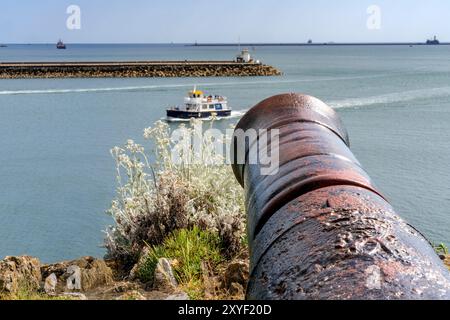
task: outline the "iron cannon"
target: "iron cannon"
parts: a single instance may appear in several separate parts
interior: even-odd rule
[[[248,239],[250,247],[250,278],[246,294],[248,299],[300,300],[305,299],[361,299],[365,300],[418,299],[450,299],[450,274],[425,237],[396,213],[383,194],[374,184],[351,151],[348,134],[338,114],[323,102],[311,96],[296,94],[283,94],[266,99],[247,112],[237,125],[231,146],[234,174],[245,190],[248,221]],[[255,149],[269,154],[278,153],[278,167],[270,172],[262,173],[263,164],[249,161]],[[250,130],[257,132],[257,139],[246,139],[241,133]],[[262,135],[277,130],[277,141]],[[243,161],[237,161],[238,150],[243,150]],[[268,142],[266,147],[257,145],[263,140]]]

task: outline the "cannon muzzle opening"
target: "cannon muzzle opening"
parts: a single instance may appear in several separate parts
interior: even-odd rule
[[[250,251],[250,279],[247,290],[247,299],[450,299],[450,275],[427,240],[416,230],[398,216],[382,194],[375,186],[349,148],[350,144],[347,132],[336,112],[321,101],[313,97],[297,94],[283,94],[263,101],[247,112],[236,127],[232,147],[233,170],[238,181],[245,189]],[[264,164],[250,159],[260,159],[261,154],[268,154],[272,157],[277,156],[277,168],[264,173]],[[256,132],[256,139],[248,139],[249,135],[241,134],[250,131]],[[243,155],[242,161],[238,161],[239,149]],[[276,136],[269,133],[276,130]]]

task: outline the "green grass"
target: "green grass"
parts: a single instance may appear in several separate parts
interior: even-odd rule
[[[176,262],[173,268],[176,279],[182,288],[187,292],[191,299],[201,299],[203,296],[202,273],[202,262],[206,262],[212,266],[216,266],[223,261],[221,254],[221,245],[219,237],[208,232],[199,230],[199,228],[195,227],[190,230],[185,229],[176,231],[164,241],[163,245],[152,247],[145,261],[141,266],[138,273],[139,279],[144,282],[148,282],[153,281],[153,276],[157,263],[160,258],[165,258],[170,259]]]
[[[442,243],[440,244],[435,244],[434,247],[435,250],[438,255],[448,255],[449,253],[449,251],[446,245]]]

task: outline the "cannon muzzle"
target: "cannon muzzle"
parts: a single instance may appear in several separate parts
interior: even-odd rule
[[[450,274],[424,236],[398,216],[381,192],[376,187],[349,148],[350,144],[347,132],[336,112],[321,101],[310,96],[295,94],[286,94],[269,98],[248,111],[238,124],[234,135],[232,148],[234,159],[233,170],[237,179],[245,190],[248,221],[248,238],[250,246],[250,278],[247,290],[247,299],[450,299]],[[263,174],[264,164],[250,161],[255,150],[272,155],[278,154],[278,167]],[[241,133],[250,130],[257,131],[257,140],[246,139]],[[243,162],[236,161],[239,150],[243,150]],[[267,141],[266,147],[259,145],[261,141]],[[277,131],[276,136],[270,135],[269,131]]]

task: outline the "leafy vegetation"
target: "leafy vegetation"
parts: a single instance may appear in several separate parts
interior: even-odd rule
[[[189,235],[175,232],[179,230],[191,230],[195,227],[210,234],[218,237],[222,248],[227,248],[221,252],[224,257],[230,258],[241,249],[245,235],[245,215],[243,193],[240,185],[236,182],[230,166],[226,164],[223,155],[216,150],[217,142],[213,137],[204,135],[195,129],[199,122],[193,120],[189,126],[182,125],[178,127],[178,135],[183,137],[184,144],[172,137],[174,132],[167,123],[159,121],[152,128],[144,129],[144,136],[154,148],[150,154],[145,151],[144,147],[131,140],[122,148],[116,147],[111,152],[116,161],[118,186],[117,195],[109,211],[116,224],[108,229],[105,243],[109,257],[120,261],[129,267],[137,262],[142,251],[146,245],[153,247],[160,245],[173,235],[172,241],[183,241],[182,237]],[[201,154],[189,143],[195,139],[201,141]],[[224,137],[222,143],[227,143],[230,137]],[[187,276],[190,272],[186,271],[178,274]],[[197,270],[198,265],[194,264],[192,272]],[[155,159],[151,165],[149,159]],[[175,156],[179,161],[172,161]]]
[[[434,244],[434,248],[438,255],[448,255],[449,253],[448,249],[446,245],[442,243],[438,244]]]
[[[206,263],[214,268],[223,260],[221,253],[221,243],[219,237],[209,232],[200,230],[197,226],[190,230],[185,229],[176,231],[164,241],[162,245],[151,247],[144,261],[140,266],[138,273],[139,279],[144,282],[152,282],[155,269],[160,258],[167,258],[173,261],[173,266],[175,277],[182,288],[194,299],[201,298],[203,293],[202,282],[202,274],[203,276],[202,264]]]

